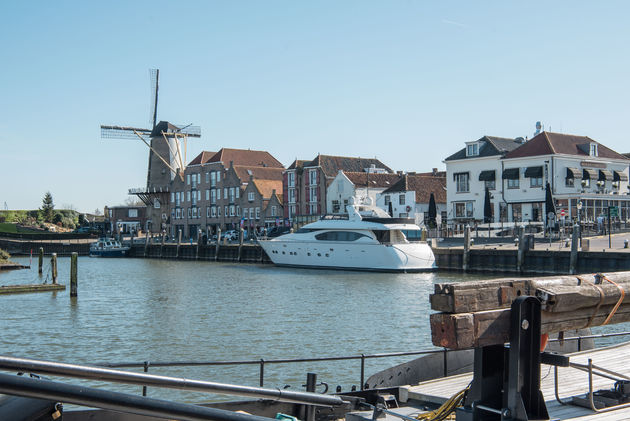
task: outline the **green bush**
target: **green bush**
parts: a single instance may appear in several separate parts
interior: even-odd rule
[[[11,257],[9,253],[2,249],[0,249],[0,261],[6,261],[10,259],[10,257]]]

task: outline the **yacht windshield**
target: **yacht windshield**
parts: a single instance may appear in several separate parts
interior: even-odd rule
[[[349,231],[328,231],[315,235],[315,239],[322,241],[355,241],[363,237],[369,238],[369,236],[361,233]]]
[[[387,244],[408,243],[404,233],[400,230],[373,230],[374,233],[379,243]]]

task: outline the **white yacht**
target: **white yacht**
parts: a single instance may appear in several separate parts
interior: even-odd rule
[[[294,232],[271,239],[258,241],[274,264],[283,266],[374,271],[402,272],[428,271],[437,269],[433,252],[426,241],[421,241],[421,228],[408,218],[392,218],[382,209],[369,205],[347,205],[348,215],[328,215],[316,222],[306,225]]]

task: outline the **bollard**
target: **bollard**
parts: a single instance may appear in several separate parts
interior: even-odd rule
[[[625,239],[624,242],[624,248],[628,248],[628,243],[629,243],[628,239]]]
[[[38,268],[38,272],[41,277],[43,274],[43,261],[44,251],[43,247],[40,247],[39,249]]]
[[[517,269],[516,267],[517,272],[523,272],[523,267],[525,252],[527,246],[527,242],[525,241],[525,237],[524,230],[519,230],[519,237],[515,241],[518,248],[517,255]]]
[[[77,283],[78,261],[78,252],[72,252],[71,257],[70,283],[70,297],[77,297]]]
[[[51,260],[52,281],[53,285],[57,283],[57,273],[58,275],[57,268],[57,255],[56,253],[52,253]]]
[[[180,228],[178,231],[178,240],[176,250],[176,256],[174,257],[178,258],[179,256],[179,252],[181,244],[182,236],[182,231]]]
[[[470,248],[470,236],[471,230],[469,225],[466,225],[464,233],[464,250],[462,258],[462,267],[463,271],[467,271],[468,269],[469,256]]]
[[[220,247],[221,235],[221,229],[219,228],[217,228],[217,236],[215,248],[215,255],[214,260],[217,261],[218,259],[219,251]]]
[[[575,274],[577,267],[578,250],[579,232],[579,225],[575,224],[573,227],[571,242],[571,252],[570,257],[569,274]]]

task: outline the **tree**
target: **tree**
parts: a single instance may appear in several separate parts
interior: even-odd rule
[[[50,223],[53,221],[54,215],[54,205],[52,196],[50,192],[46,192],[45,197],[44,195],[42,206],[40,210],[43,220]]]

